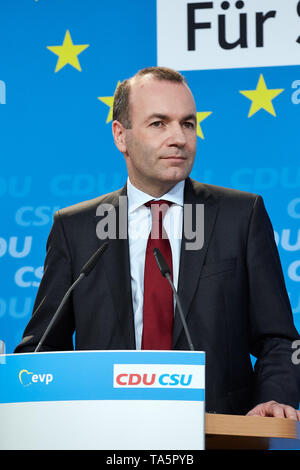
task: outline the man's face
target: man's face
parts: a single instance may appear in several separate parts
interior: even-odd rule
[[[193,166],[196,150],[197,137],[196,132],[196,112],[194,100],[191,92],[185,84],[168,81],[160,81],[148,75],[132,82],[130,93],[130,113],[131,129],[124,129],[124,154],[126,161],[128,173],[131,182],[138,188],[156,197],[160,196],[172,188],[176,183],[185,179],[191,171]]]

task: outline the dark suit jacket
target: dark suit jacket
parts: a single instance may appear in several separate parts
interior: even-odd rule
[[[185,238],[182,242],[178,289],[195,350],[206,351],[206,410],[221,413],[245,413],[254,405],[271,399],[298,407],[299,397],[299,366],[293,366],[291,342],[299,337],[294,325],[272,227],[260,196],[234,190],[198,183],[188,178],[185,186],[184,201],[190,204],[204,203],[205,236],[203,249],[185,251]],[[75,348],[79,350],[135,349],[135,338],[131,289],[129,251],[127,239],[110,239],[108,249],[89,276],[76,287],[61,316],[46,340],[43,350],[73,350],[72,336],[75,330]],[[95,211],[102,202],[115,206],[118,217],[119,195],[126,195],[126,188],[56,212],[53,226],[48,239],[44,273],[35,304],[38,309],[33,315],[24,333],[22,343],[16,348],[16,352],[33,351],[63,296],[88,259],[103,242],[96,237],[96,226],[99,221]],[[173,349],[189,349],[179,315],[175,312]],[[250,353],[257,358],[253,372]]]

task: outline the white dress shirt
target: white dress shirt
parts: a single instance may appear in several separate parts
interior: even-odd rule
[[[127,184],[128,208],[128,228],[129,244],[130,266],[132,295],[134,318],[136,346],[137,349],[141,349],[141,345],[143,326],[143,306],[144,284],[144,271],[146,247],[152,224],[151,215],[151,209],[143,205],[152,200],[158,200],[162,199],[173,203],[168,210],[163,221],[163,225],[170,241],[172,254],[173,272],[173,281],[176,289],[178,283],[178,279],[182,230],[184,181],[179,182],[166,194],[156,199],[133,186],[128,177]]]

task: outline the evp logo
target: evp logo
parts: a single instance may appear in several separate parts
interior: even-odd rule
[[[114,364],[114,387],[117,388],[170,388],[194,388],[199,389],[204,388],[204,366],[196,365],[159,364]]]
[[[47,385],[53,381],[53,375],[49,373],[45,373],[39,374],[34,373],[25,369],[22,369],[19,373],[18,375],[20,383],[25,387],[29,386],[33,384],[38,384],[38,383]]]

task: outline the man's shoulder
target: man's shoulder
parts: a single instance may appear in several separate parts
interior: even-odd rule
[[[96,214],[97,207],[104,204],[111,205],[115,206],[119,204],[119,198],[122,194],[126,195],[124,187],[120,189],[100,196],[89,200],[82,201],[73,205],[60,209],[57,213],[61,217],[65,218],[76,217],[82,217],[86,215]]]
[[[259,196],[258,194],[231,188],[199,182],[192,179],[190,179],[191,185],[195,194],[205,200],[211,199],[217,201],[222,202],[231,201],[250,202],[254,202]]]

